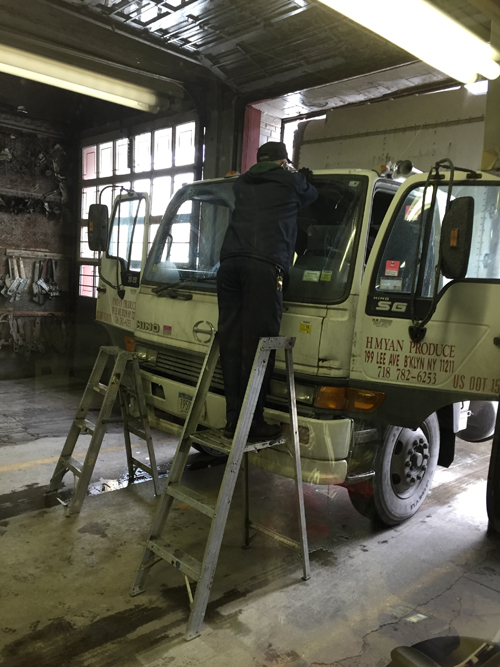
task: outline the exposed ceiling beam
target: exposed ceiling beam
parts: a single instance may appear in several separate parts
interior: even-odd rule
[[[500,7],[495,0],[468,0],[469,4],[480,10],[482,12],[492,20],[499,24],[500,24]]]

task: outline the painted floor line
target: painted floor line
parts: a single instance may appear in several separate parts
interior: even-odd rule
[[[0,466],[0,472],[12,472],[29,468],[35,467],[46,464],[58,462],[59,456],[55,456],[53,457],[49,457],[42,459],[29,461],[22,463],[15,463],[7,465]],[[120,451],[126,451],[124,445],[120,446],[114,446],[101,449],[101,453],[113,452]]]

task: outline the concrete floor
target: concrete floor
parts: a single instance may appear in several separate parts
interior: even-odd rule
[[[43,496],[81,396],[83,386],[66,378],[47,377],[0,383],[0,664],[6,667],[278,667],[386,667],[393,649],[432,638],[457,635],[500,641],[500,537],[488,535],[485,496],[490,443],[473,446],[460,443],[457,461],[450,470],[439,470],[432,493],[418,514],[405,524],[393,529],[377,530],[353,509],[344,488],[305,486],[312,578],[302,582],[300,562],[293,552],[260,535],[247,551],[240,549],[240,496],[233,503],[202,636],[189,643],[183,637],[189,609],[182,576],[162,562],[153,567],[144,594],[133,599],[129,594],[157,503],[150,480],[124,487],[126,467],[122,436],[117,428],[106,437],[91,488],[80,515],[66,519],[63,506],[45,507]],[[285,532],[294,534],[293,482],[252,468],[251,477],[254,518]],[[171,533],[196,554],[202,547],[209,520],[186,507],[175,505]],[[214,497],[224,468],[205,456],[193,453],[184,483]],[[157,456],[164,480],[175,449],[174,438],[154,432]],[[144,455],[142,443],[133,450]]]

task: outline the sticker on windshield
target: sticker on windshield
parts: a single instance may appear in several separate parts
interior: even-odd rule
[[[399,273],[400,261],[388,260],[386,261],[385,274],[387,276],[398,276]]]
[[[303,281],[318,282],[320,279],[321,272],[319,271],[305,270],[303,274],[303,278],[302,279]]]
[[[350,181],[349,184],[350,187],[358,187],[359,183],[359,181]]]
[[[402,278],[390,277],[392,278],[386,277],[388,278],[381,277],[380,282],[380,290],[402,291]]]
[[[332,277],[332,271],[322,271],[320,280],[323,281],[331,281]]]

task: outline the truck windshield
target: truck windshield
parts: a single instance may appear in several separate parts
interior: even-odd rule
[[[313,303],[340,302],[347,296],[362,219],[368,180],[366,176],[336,174],[315,177],[314,184],[319,192],[318,200],[310,206],[299,211],[297,240],[293,265],[290,269],[288,285],[285,294],[285,301]],[[175,195],[164,216],[148,257],[143,279],[144,283],[162,287],[182,282],[186,288],[196,285],[196,290],[215,291],[220,249],[231,218],[234,201],[232,179],[224,182],[197,183],[184,187]]]

